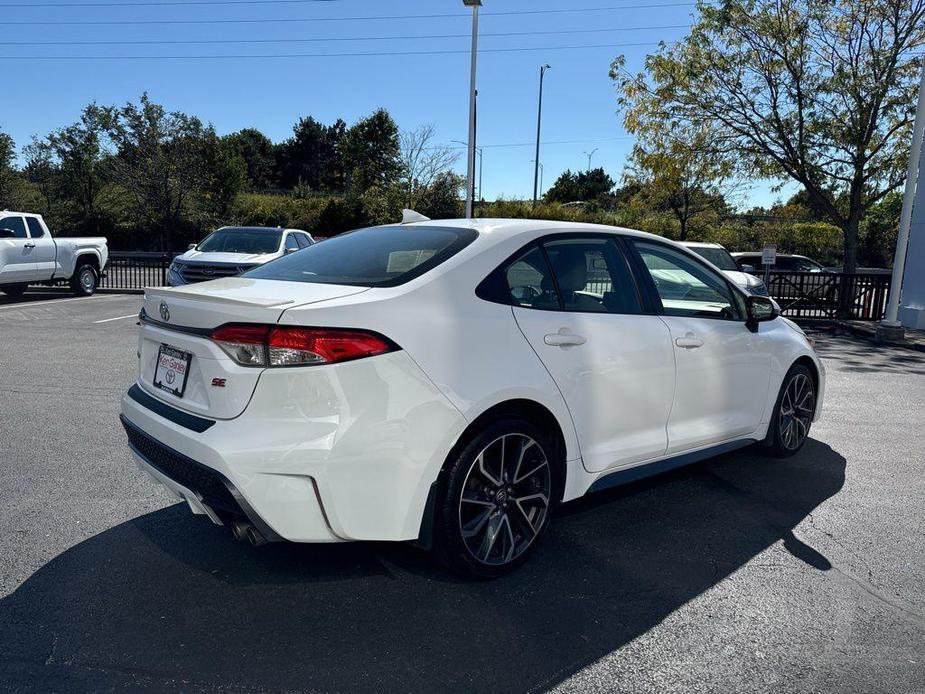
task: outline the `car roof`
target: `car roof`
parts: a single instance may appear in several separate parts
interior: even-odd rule
[[[761,251],[748,251],[746,252],[735,252],[730,254],[734,257],[753,256],[759,257],[763,255]],[[813,262],[818,262],[804,255],[795,254],[777,253],[775,257],[784,258],[799,258],[809,260]]]
[[[397,226],[410,227],[444,227],[470,229],[477,231],[481,237],[499,241],[519,236],[529,236],[539,232],[576,232],[620,234],[671,243],[670,239],[653,234],[623,227],[577,222],[535,219],[476,218],[478,219],[454,219],[434,220],[406,223]]]
[[[680,241],[681,245],[691,248],[714,248],[725,249],[721,244],[710,242],[700,242]]]

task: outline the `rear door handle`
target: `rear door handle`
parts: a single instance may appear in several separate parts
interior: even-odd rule
[[[683,337],[676,338],[675,343],[678,347],[686,349],[693,349],[701,347],[703,345],[703,341],[692,334],[694,333],[689,333]]]
[[[558,346],[562,347],[583,345],[586,341],[586,338],[582,336],[559,331],[561,332],[544,335],[544,343],[551,346]]]

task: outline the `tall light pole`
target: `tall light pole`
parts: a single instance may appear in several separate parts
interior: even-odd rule
[[[483,147],[476,145],[475,149],[478,156],[478,178],[477,193],[473,196],[477,201],[482,194],[482,177],[483,155]],[[459,140],[451,140],[451,142],[467,147],[467,143]]]
[[[588,161],[587,172],[590,172],[591,166],[591,160],[594,154],[600,148],[594,148],[590,153],[586,151],[583,153],[588,157]]]
[[[550,69],[551,65],[545,64],[540,67],[539,98],[538,102],[537,129],[535,159],[534,183],[533,196],[533,204],[536,205],[540,163],[539,159],[541,128],[542,100],[544,75],[546,70]]]
[[[544,166],[542,163],[539,163],[539,194],[542,195],[544,190],[543,186]],[[535,162],[535,160],[531,160],[531,164]]]
[[[479,9],[482,4],[481,0],[463,0],[464,5],[472,8],[472,28],[469,103],[469,126],[468,141],[467,176],[466,218],[473,218],[473,209],[475,178],[476,124],[476,79],[478,36],[478,19]]]

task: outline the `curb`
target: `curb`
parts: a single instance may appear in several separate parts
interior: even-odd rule
[[[840,320],[833,321],[799,321],[805,324],[817,328],[828,326],[868,340],[876,345],[884,345],[916,351],[925,352],[925,340],[876,340],[876,322],[872,321],[868,324],[860,325],[856,322]]]

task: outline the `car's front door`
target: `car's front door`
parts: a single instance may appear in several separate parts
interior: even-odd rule
[[[670,330],[676,366],[676,382],[674,399],[668,423],[668,453],[673,454],[747,436],[756,430],[763,418],[770,378],[769,347],[761,334],[751,332],[744,323],[744,302],[738,297],[725,278],[708,267],[695,256],[664,243],[636,239],[632,242],[638,254],[634,261],[655,302],[661,304],[661,317]]]
[[[54,241],[36,217],[25,217],[31,241],[35,245],[34,249],[37,278],[43,280],[51,279],[54,275],[56,268],[56,249]]]
[[[664,455],[667,444],[666,428],[674,387],[674,357],[668,329],[657,315],[643,315],[638,291],[620,245],[613,236],[572,236],[551,238],[527,250],[504,270],[505,280],[514,304],[513,312],[520,329],[553,378],[566,402],[576,428],[584,466],[592,473],[624,466]]]
[[[0,284],[23,283],[31,282],[36,280],[35,243],[29,239],[23,217],[16,215],[0,215]]]

